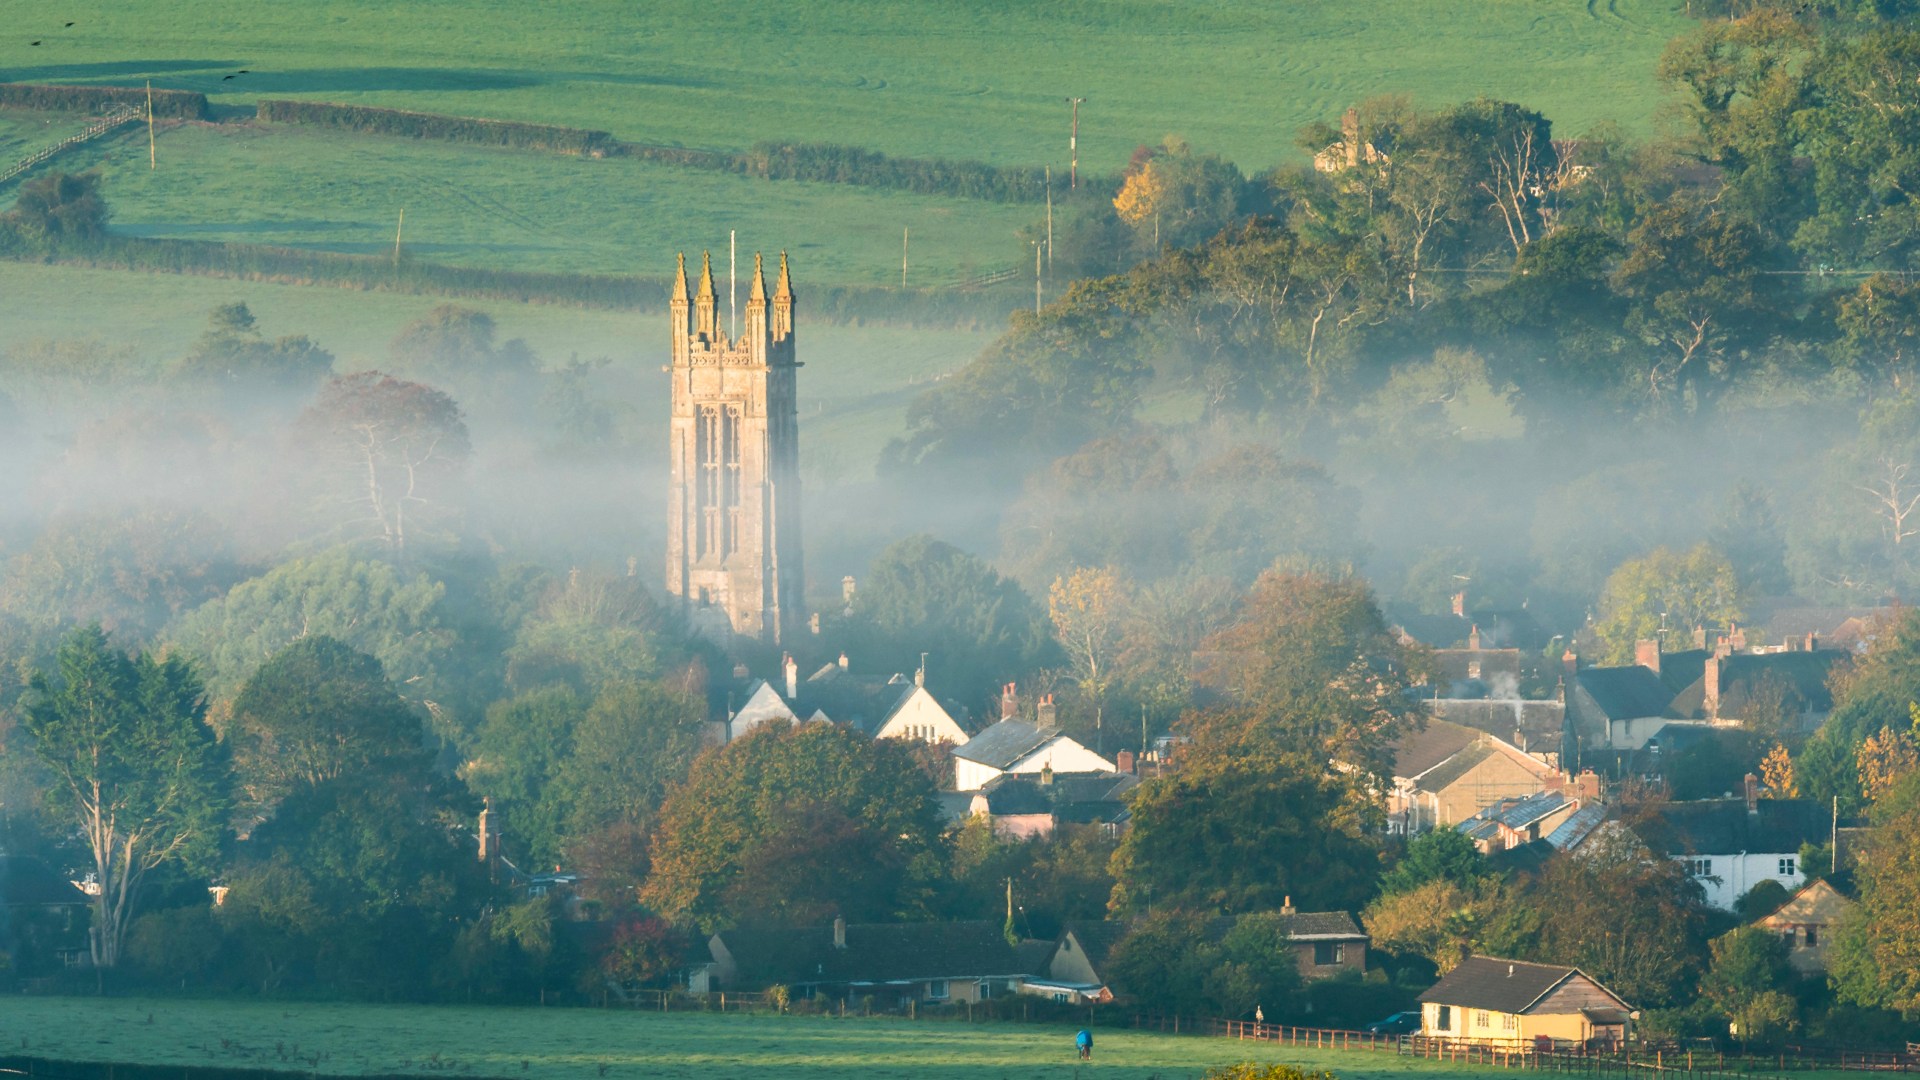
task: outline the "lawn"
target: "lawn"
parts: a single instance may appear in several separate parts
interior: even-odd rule
[[[404,326],[444,300],[437,298],[181,276],[0,262],[0,353],[38,339],[94,338],[115,346],[132,346],[131,363],[158,367],[177,359],[204,327],[207,312],[217,304],[246,301],[267,335],[307,334],[335,354],[338,371],[382,366],[390,340]],[[824,325],[807,321],[805,274],[799,280],[802,431],[809,465],[824,481],[867,476],[881,446],[904,428],[905,404],[935,377],[962,366],[990,340],[994,331],[934,330]],[[495,318],[502,338],[523,337],[547,366],[601,357],[644,371],[661,363],[666,347],[665,314],[640,314],[488,300],[460,300],[460,304],[486,311]],[[642,415],[658,415],[664,437],[665,383],[659,401],[635,403]]]
[[[723,272],[729,228],[736,231],[744,261],[756,250],[792,252],[796,272],[815,283],[889,285],[900,281],[902,229],[910,229],[910,284],[943,285],[1019,263],[1031,250],[1016,232],[1040,219],[1039,208],[818,183],[774,182],[619,158],[602,160],[274,126],[193,124],[162,131],[159,142],[160,169],[150,171],[144,132],[135,130],[68,152],[59,166],[74,171],[100,165],[115,230],[127,234],[292,246],[362,254],[392,251],[400,211],[405,210],[404,243],[413,257],[439,263],[547,271],[665,276],[675,251],[715,250]]]
[[[60,5],[11,4],[0,46],[0,77],[11,80],[141,85],[202,90],[224,105],[279,96],[344,101],[601,128],[634,140],[737,149],[762,139],[849,141],[893,153],[1067,165],[1067,95],[1082,96],[1082,166],[1114,172],[1135,145],[1174,131],[1253,170],[1298,154],[1291,141],[1302,123],[1332,119],[1357,98],[1397,91],[1434,104],[1488,94],[1540,107],[1569,135],[1607,119],[1647,131],[1660,99],[1652,68],[1665,42],[1689,24],[1676,0],[1179,0],[1069,0],[1015,5],[999,0],[813,0],[803,5],[711,0],[573,0],[561,5],[459,0],[394,5],[386,0],[262,3],[239,0],[64,0]]]
[[[9,1052],[59,1059],[313,1070],[328,1074],[385,1073],[568,1080],[687,1080],[753,1076],[758,1080],[819,1080],[830,1077],[936,1080],[1019,1080],[1089,1076],[1167,1079],[1197,1077],[1208,1067],[1240,1061],[1283,1061],[1335,1071],[1343,1080],[1469,1080],[1500,1074],[1377,1053],[1300,1050],[1223,1039],[1098,1030],[1094,1064],[1082,1067],[1073,1057],[1073,1027],[1047,1025],[606,1011],[557,1009],[376,1006],[107,999],[14,998],[0,1012],[0,1044]]]

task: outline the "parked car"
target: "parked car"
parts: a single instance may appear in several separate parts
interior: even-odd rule
[[[1402,1011],[1383,1019],[1365,1025],[1364,1030],[1370,1033],[1396,1035],[1414,1034],[1421,1030],[1422,1022],[1421,1012],[1416,1011]]]

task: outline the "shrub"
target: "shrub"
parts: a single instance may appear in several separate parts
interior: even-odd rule
[[[601,157],[614,151],[614,140],[608,132],[567,127],[433,114],[386,108],[268,99],[257,104],[257,116],[261,121],[341,130],[369,134],[438,140]]]

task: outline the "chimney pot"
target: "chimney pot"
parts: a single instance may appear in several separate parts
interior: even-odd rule
[[[1466,599],[1466,594],[1464,590],[1453,594],[1451,602],[1452,614],[1456,617],[1465,617]]]
[[[798,696],[798,664],[788,653],[783,660],[786,690],[786,695],[790,702]]]
[[[1285,915],[1291,915],[1296,913],[1289,894],[1284,897],[1281,913]]]
[[[1745,799],[1748,813],[1752,815],[1758,815],[1758,796],[1759,788],[1757,776],[1750,772],[1743,777]]]
[[[843,652],[838,657],[838,666],[841,671],[847,671],[849,667],[849,659],[847,653]]]

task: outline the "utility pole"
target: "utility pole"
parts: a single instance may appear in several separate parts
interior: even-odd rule
[[[1077,189],[1077,145],[1078,107],[1087,100],[1082,97],[1069,97],[1065,99],[1072,107],[1072,126],[1070,138],[1070,188]]]
[[[1051,168],[1048,164],[1045,171],[1046,199],[1046,227],[1047,265],[1050,271],[1053,252],[1053,211],[1051,195]]]
[[[901,286],[903,290],[907,288],[908,280],[909,228],[903,226],[903,246],[902,253]]]
[[[401,258],[402,246],[402,237],[404,226],[404,207],[399,212],[393,256],[394,265],[398,267]]]
[[[150,79],[146,82],[147,98],[147,115],[149,134],[150,164],[150,170],[157,170],[157,153],[155,137],[155,126],[151,83]]]
[[[1035,253],[1035,314],[1039,314],[1042,304],[1042,254],[1040,242],[1034,241]]]

